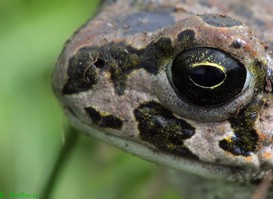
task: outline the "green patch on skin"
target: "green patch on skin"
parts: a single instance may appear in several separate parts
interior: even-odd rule
[[[195,129],[190,124],[185,121],[181,119],[176,118],[170,111],[166,109],[160,104],[154,101],[150,101],[140,105],[134,112],[135,117],[138,123],[138,127],[140,134],[140,139],[148,142],[155,146],[159,150],[173,154],[192,159],[198,159],[198,157],[189,150],[184,144],[184,140],[191,138],[195,134]]]
[[[86,107],[85,110],[92,120],[94,124],[98,126],[98,127],[107,128],[118,129],[118,130],[122,128],[123,122],[122,120],[115,116],[101,113],[94,108],[92,107]]]

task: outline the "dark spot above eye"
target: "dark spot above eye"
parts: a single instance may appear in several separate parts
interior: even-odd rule
[[[185,30],[180,33],[179,32],[178,38],[179,42],[181,42],[184,47],[185,45],[185,49],[188,46],[194,41],[195,37],[195,32],[192,30],[188,29],[186,30]]]
[[[240,26],[241,24],[241,22],[230,17],[225,15],[209,14],[205,14],[203,15],[199,15],[203,20],[206,23],[213,26],[218,27],[227,27]]]
[[[111,115],[104,115],[102,114],[94,108],[92,107],[88,107],[84,109],[92,120],[93,122],[93,123],[99,127],[108,128],[117,129],[121,129],[123,124],[122,120],[115,116]]]
[[[172,43],[170,38],[164,37],[162,37],[153,44],[155,48],[159,50],[166,55],[172,53],[173,49]]]
[[[166,109],[160,104],[154,101],[150,101],[140,105],[134,112],[135,117],[138,123],[138,127],[140,134],[140,139],[148,142],[154,145],[158,149],[162,151],[193,159],[198,159],[198,157],[189,150],[184,144],[184,140],[192,137],[195,133],[195,129],[190,124],[185,121],[181,119],[176,118],[170,111]]]

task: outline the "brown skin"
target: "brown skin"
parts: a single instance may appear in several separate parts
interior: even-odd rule
[[[233,0],[227,2],[222,0],[199,1],[195,0],[180,1],[176,0],[164,1],[131,1],[119,0],[114,3],[105,4],[101,12],[80,29],[68,42],[59,58],[53,78],[54,90],[66,112],[74,125],[88,133],[146,159],[177,169],[215,178],[222,178],[244,182],[260,181],[267,173],[271,172],[273,165],[272,139],[273,135],[272,59],[273,42],[272,31],[273,18],[271,12],[273,5],[272,0],[263,0],[258,3],[254,0],[243,1]],[[225,101],[215,105],[196,105],[181,95],[185,89],[179,90],[173,82],[172,66],[175,59],[188,49],[208,48],[228,55],[246,71],[245,83],[234,96]],[[192,54],[194,64],[211,67],[228,77],[225,67],[225,61],[214,62],[214,58],[202,59],[202,54]],[[223,92],[220,84],[210,88],[199,87],[215,97],[227,97],[230,91],[236,88],[236,83]],[[101,132],[93,133],[93,127]],[[218,89],[220,93],[212,93]]]

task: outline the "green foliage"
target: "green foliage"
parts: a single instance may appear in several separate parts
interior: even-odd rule
[[[62,49],[64,43],[76,29],[86,22],[98,5],[98,0],[49,0],[45,1],[29,0],[0,0],[0,60],[1,66],[0,79],[0,121],[0,193],[7,198],[10,192],[18,193],[22,192],[39,194],[45,185],[52,170],[58,154],[64,143],[63,125],[67,122],[58,103],[53,94],[51,86],[51,75],[56,60]],[[68,199],[81,198],[101,199],[130,198],[149,198],[152,190],[156,193],[159,199],[174,198],[172,189],[164,186],[161,190],[157,190],[155,184],[159,182],[160,169],[149,163],[127,154],[82,134],[75,148],[59,174],[55,188],[52,194],[53,199],[64,198]]]

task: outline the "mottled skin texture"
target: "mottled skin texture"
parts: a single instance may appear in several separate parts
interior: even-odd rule
[[[104,4],[100,13],[79,30],[75,34],[66,44],[64,49],[58,60],[53,77],[54,90],[71,122],[78,128],[96,137],[143,158],[179,170],[194,173],[201,176],[250,183],[260,181],[273,167],[273,110],[272,83],[273,18],[271,12],[273,5],[272,0],[262,0],[258,3],[253,0],[237,1],[205,0],[135,1],[118,0],[113,3],[109,2]],[[216,99],[224,99],[218,104],[200,105],[197,97],[197,105],[180,95],[186,89],[178,90],[173,80],[172,68],[177,57],[188,50],[202,48],[227,54],[245,70],[244,84],[236,91],[236,84],[220,86],[215,89],[203,89]],[[216,60],[202,53],[192,55],[194,59],[206,64]],[[224,83],[229,75],[222,68],[226,61],[221,61],[212,69],[225,74]],[[234,90],[238,93],[230,94]]]

